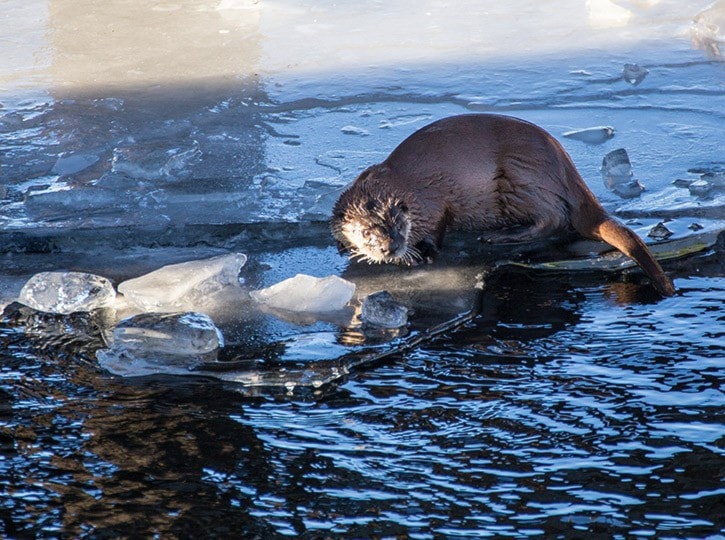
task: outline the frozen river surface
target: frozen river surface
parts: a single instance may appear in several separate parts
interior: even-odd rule
[[[0,376],[0,537],[105,537],[356,537],[716,538],[725,534],[724,512],[725,248],[725,95],[722,56],[725,3],[674,0],[299,2],[280,0],[150,1],[7,0],[0,15]],[[603,205],[654,244],[680,292],[675,298],[659,299],[634,271],[604,273],[619,263],[573,261],[588,250],[554,252],[557,272],[540,264],[541,254],[496,251],[480,254],[462,239],[453,239],[440,264],[413,270],[353,265],[335,251],[325,223],[339,191],[368,165],[380,161],[406,136],[434,119],[467,111],[512,114],[543,126],[560,140]],[[222,345],[214,361],[147,374],[149,365],[106,363],[109,337],[123,312],[59,315],[42,314],[15,302],[28,278],[41,271],[94,272],[115,286],[166,265],[244,252],[241,282],[209,294],[196,307],[218,326]],[[322,316],[259,309],[247,293],[298,274],[340,275],[356,285],[354,307],[366,294],[385,288],[410,308],[407,329],[371,332],[346,309]],[[646,189],[630,199],[606,187],[600,170],[605,154],[625,148],[635,177]],[[519,264],[486,280],[481,294],[473,288],[479,272],[500,259]],[[673,235],[661,244],[646,235],[661,222]]]

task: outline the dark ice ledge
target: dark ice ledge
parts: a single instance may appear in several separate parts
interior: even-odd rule
[[[123,250],[135,247],[182,247],[205,246],[224,248],[233,245],[243,246],[250,251],[277,250],[298,246],[323,246],[332,242],[327,221],[311,221],[307,222],[267,222],[224,224],[189,224],[177,226],[139,226],[76,228],[71,229],[46,227],[0,230],[0,253],[59,253],[85,251],[94,252],[100,249],[106,252]]]

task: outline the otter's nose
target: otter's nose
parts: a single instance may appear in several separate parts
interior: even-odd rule
[[[387,243],[387,245],[383,247],[382,251],[386,256],[391,255],[397,252],[400,246],[399,242],[396,239],[390,238]]]

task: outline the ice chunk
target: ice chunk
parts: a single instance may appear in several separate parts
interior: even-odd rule
[[[588,14],[588,20],[589,24],[592,28],[600,30],[612,28],[620,28],[628,25],[632,16],[631,11],[619,5],[613,0],[589,0],[585,3]]]
[[[615,180],[631,181],[633,175],[629,158],[625,148],[620,148],[605,155],[603,159],[602,172],[607,186],[611,189],[616,185]]]
[[[574,130],[563,133],[563,136],[584,142],[590,144],[601,144],[614,136],[614,128],[610,126],[595,126],[597,127],[585,128],[587,129]]]
[[[710,192],[713,186],[705,180],[701,179],[689,183],[688,188],[691,194],[691,195],[699,197],[706,197]]]
[[[173,374],[186,374],[202,363],[215,360],[217,351],[224,345],[222,334],[209,317],[203,314],[190,312],[168,314],[154,313],[145,313],[122,320],[113,331],[110,348],[97,351],[96,355],[101,366],[116,374],[124,376],[141,376],[158,373]]]
[[[672,182],[673,185],[679,188],[688,188],[690,184],[695,180],[691,179],[688,179],[678,178]]]
[[[673,183],[676,187],[687,188],[692,196],[703,198],[708,197],[721,191],[725,190],[725,174],[720,171],[708,171],[704,173],[700,172],[700,179],[696,180],[692,179],[676,179]],[[689,172],[697,172],[692,170]]]
[[[656,240],[665,240],[674,234],[674,233],[667,228],[662,222],[660,222],[656,225],[649,231],[648,236]]]
[[[649,72],[646,68],[642,67],[637,64],[628,64],[630,63],[624,65],[623,72],[623,79],[627,82],[631,84],[636,86],[642,82]]]
[[[380,291],[367,296],[362,303],[360,318],[364,323],[385,328],[398,328],[406,325],[408,318],[408,309],[403,305],[397,302],[388,291]]]
[[[690,33],[693,44],[704,51],[707,57],[711,60],[721,61],[723,59],[722,48],[725,41],[725,5],[721,2],[715,2],[706,9],[695,16],[690,29]]]
[[[403,114],[381,121],[379,128],[383,129],[387,129],[399,127],[422,122],[428,121],[432,118],[432,114]]]
[[[287,279],[268,288],[249,292],[253,299],[272,308],[294,311],[321,312],[341,310],[351,299],[355,291],[355,284],[333,275],[322,278],[318,278],[303,274],[298,274],[294,277]]]
[[[621,148],[608,153],[604,156],[602,166],[602,174],[606,185],[609,189],[613,189],[620,183],[627,183],[631,182],[633,175],[630,161],[627,153],[625,149]]]
[[[207,315],[193,312],[182,313],[144,313],[124,319],[118,323],[113,332],[112,346],[116,349],[122,348],[133,351],[142,351],[180,355],[206,354],[222,347],[224,343],[222,334]]]
[[[696,180],[689,184],[688,189],[693,196],[706,197],[725,189],[725,175],[721,172],[708,172],[703,174],[702,173],[700,180]]]
[[[718,171],[712,171],[706,172],[701,175],[701,179],[707,182],[712,185],[715,189],[721,190],[725,189],[725,172],[720,170]]]
[[[631,198],[639,196],[644,189],[644,187],[638,180],[633,178],[631,164],[627,153],[625,149],[621,148],[604,155],[602,166],[602,174],[603,180],[607,188],[624,198]]]
[[[341,128],[341,133],[348,135],[369,136],[369,132],[362,128],[355,126],[351,125],[347,125]]]
[[[18,301],[27,306],[39,311],[58,314],[68,314],[76,312],[86,312],[113,305],[116,294],[110,281],[103,277],[92,274],[80,272],[42,272],[31,277],[21,290]]]
[[[617,185],[612,191],[621,197],[626,199],[629,198],[636,198],[645,190],[645,186],[640,183],[639,180],[634,179],[631,183],[625,184]]]
[[[242,252],[210,258],[165,266],[146,275],[122,282],[117,288],[121,294],[144,311],[177,311],[192,308],[196,305],[201,305],[207,297],[220,291],[226,286],[239,286],[238,275],[247,258]]]

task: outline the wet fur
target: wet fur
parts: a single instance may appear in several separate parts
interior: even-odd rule
[[[582,179],[568,155],[558,142],[542,129],[528,122],[500,115],[471,114],[452,117],[437,121],[417,131],[401,143],[386,160],[365,170],[341,196],[334,207],[331,228],[340,248],[355,257],[373,262],[408,264],[432,260],[441,246],[445,232],[448,228],[477,231],[483,241],[495,243],[524,242],[547,238],[564,233],[575,233],[587,238],[605,241],[635,260],[649,276],[660,293],[669,296],[676,292],[673,285],[642,240],[629,229],[609,217]],[[400,251],[385,254],[377,248],[398,244],[385,236],[387,230],[391,237],[400,234],[400,219],[405,220],[407,233]],[[350,234],[350,222],[368,235]],[[391,212],[395,214],[398,226],[391,228]]]

